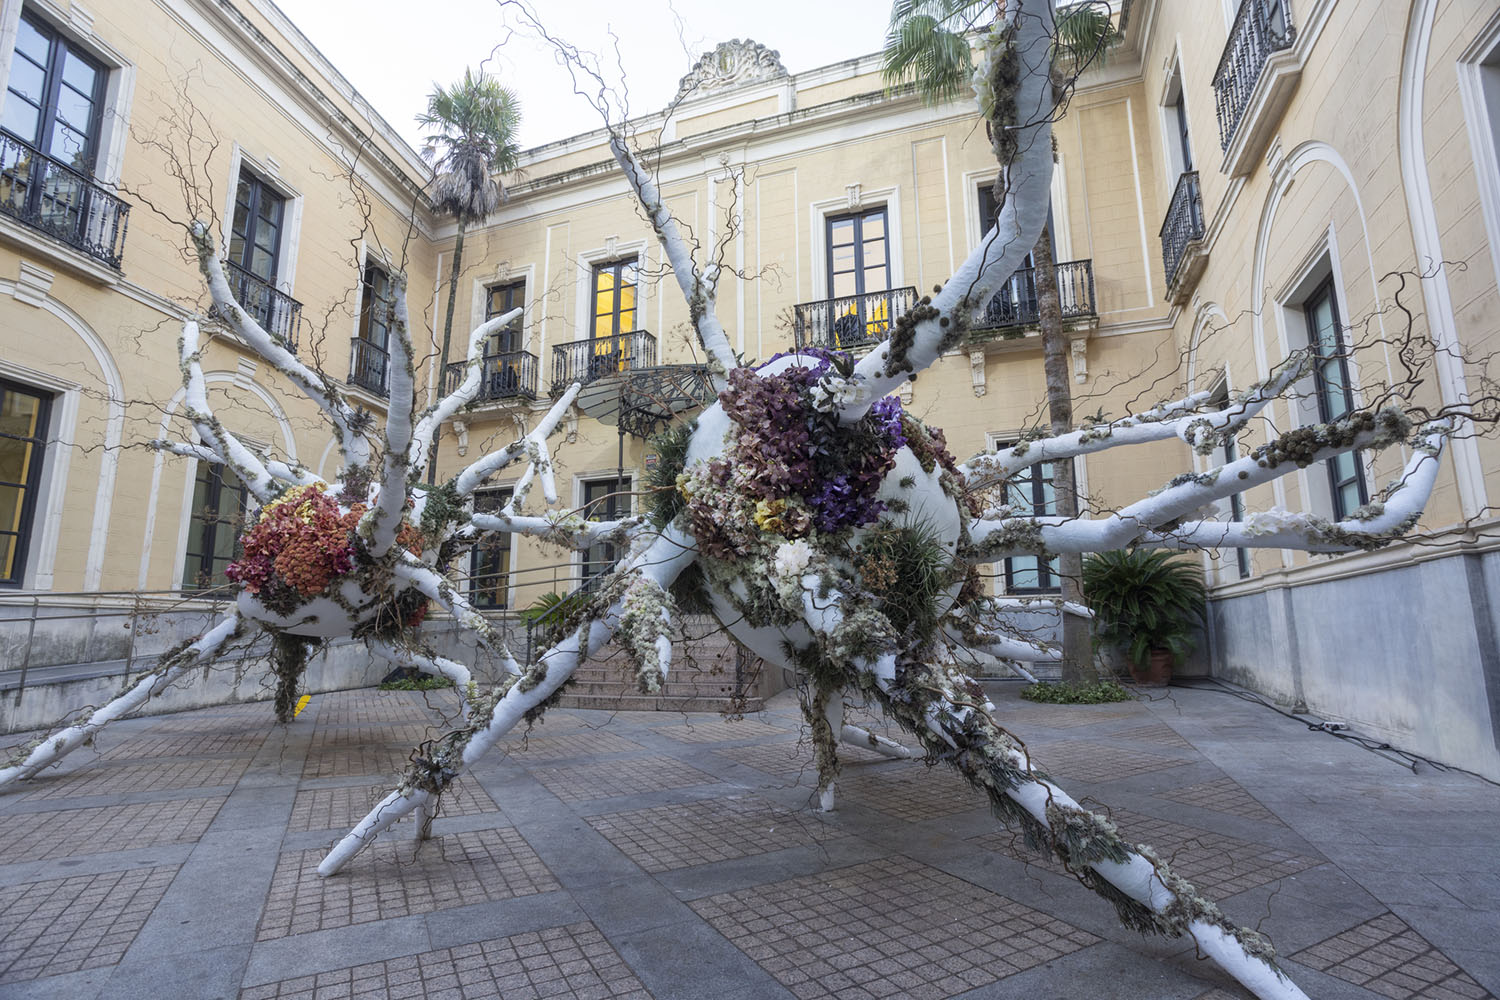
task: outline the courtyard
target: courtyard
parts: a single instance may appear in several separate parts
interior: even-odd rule
[[[0,796],[0,998],[218,998],[505,997],[799,998],[1241,998],[1249,995],[1182,942],[1136,937],[1054,863],[1031,854],[953,774],[845,747],[838,810],[815,813],[813,752],[791,691],[741,721],[705,714],[557,710],[461,778],[419,852],[407,819],[330,880],[314,871],[325,850],[378,800],[416,742],[438,735],[458,708],[452,694],[355,690],[312,697],[291,726],[277,727],[266,702],[128,720],[103,731],[94,747]],[[1500,876],[1494,863],[1500,789],[1468,774],[1405,766],[1213,686],[1173,687],[1133,702],[1093,706],[1036,706],[1017,698],[1018,684],[990,683],[999,717],[1023,738],[1042,766],[1087,806],[1107,810],[1129,840],[1147,842],[1237,921],[1271,935],[1286,970],[1313,998],[1490,998],[1500,991]]]

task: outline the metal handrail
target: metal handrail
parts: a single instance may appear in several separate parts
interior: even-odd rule
[[[1175,187],[1166,217],[1159,234],[1162,246],[1163,261],[1167,285],[1172,286],[1189,243],[1204,238],[1205,225],[1198,171],[1191,171],[1181,174]]]
[[[356,336],[351,339],[351,355],[349,383],[381,397],[389,396],[390,354],[372,342]]]
[[[588,383],[627,371],[655,366],[657,350],[656,338],[648,331],[638,330],[630,332],[555,345],[553,349],[553,376],[551,388],[552,395],[558,395],[574,382]]]
[[[798,348],[814,347],[837,350],[866,350],[886,339],[897,318],[914,308],[917,298],[915,286],[897,288],[797,304],[794,308],[794,336]]]
[[[973,322],[971,330],[981,338],[998,330],[1037,325],[1040,321],[1040,307],[1036,287],[1036,273],[1034,268],[1018,269],[993,296]],[[1091,318],[1097,315],[1094,280],[1091,258],[1054,264],[1054,270],[1061,306],[1061,318],[1066,321]]]
[[[1249,106],[1254,89],[1271,54],[1292,47],[1297,32],[1292,21],[1291,0],[1242,0],[1213,79],[1222,150],[1227,150]],[[1271,12],[1274,7],[1280,23],[1272,23]]]
[[[516,399],[535,400],[540,359],[526,350],[484,355],[482,362],[480,390],[474,402],[484,402]],[[446,370],[445,393],[451,393],[457,389],[467,375],[467,362],[456,362],[448,365]]]
[[[48,155],[10,133],[0,132],[0,212],[13,218],[117,270],[121,268],[130,205],[97,183],[93,178]]]
[[[296,352],[302,307],[301,303],[275,287],[274,283],[263,278],[233,261],[225,261],[225,275],[236,301],[264,330],[281,338],[289,350]]]

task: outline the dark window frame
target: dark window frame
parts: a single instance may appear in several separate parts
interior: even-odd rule
[[[1036,556],[1015,556],[1004,559],[1003,574],[1007,594],[1023,595],[1054,594],[1061,592],[1061,579],[1057,556],[1045,561]],[[1038,462],[1015,474],[1004,484],[1005,502],[1014,506],[1026,506],[1032,516],[1050,516],[1056,513],[1055,491],[1049,501],[1046,487],[1054,482],[1053,462]],[[1037,586],[1017,586],[1014,581],[1018,575],[1016,563],[1024,560],[1028,564],[1021,572],[1031,572],[1034,566]],[[1015,441],[996,443],[995,451],[1014,447]]]
[[[7,393],[24,395],[38,400],[35,434],[25,436],[6,434],[0,435],[12,440],[21,440],[31,445],[31,454],[20,482],[2,481],[0,486],[19,488],[22,492],[15,529],[0,527],[0,535],[11,536],[14,545],[10,573],[0,577],[0,587],[19,587],[24,585],[27,558],[31,545],[41,479],[45,467],[53,394],[36,387],[0,378],[0,408]]]
[[[891,238],[889,206],[879,205],[857,211],[825,216],[825,267],[827,295],[829,299],[863,296],[891,290],[894,286],[891,265]],[[882,234],[879,238],[883,244],[884,260],[880,266],[885,272],[885,288],[865,288],[865,271],[874,269],[864,265],[863,247],[867,241],[863,235],[865,220],[878,215],[883,219]],[[854,266],[852,271],[834,271],[834,227],[842,222],[853,222],[853,236]],[[855,276],[855,291],[847,295],[838,295],[835,289],[837,275],[851,273]]]
[[[470,601],[475,607],[498,610],[509,609],[510,576],[515,572],[515,551],[510,533],[501,532],[482,532],[470,552],[468,590]],[[515,495],[512,487],[478,490],[474,495],[474,507],[476,514],[498,511]]]
[[[1307,295],[1302,304],[1308,341],[1314,360],[1313,375],[1319,422],[1329,423],[1353,411],[1356,407],[1345,344],[1337,293],[1331,273]],[[1369,492],[1360,452],[1352,451],[1326,461],[1333,520],[1345,520],[1358,507],[1369,503]],[[1321,335],[1315,326],[1314,313],[1326,299],[1329,308],[1331,341]],[[1350,486],[1354,488],[1358,503],[1351,507],[1343,495]],[[1338,466],[1346,460],[1351,472],[1341,473]],[[1342,403],[1342,410],[1335,413],[1336,403]],[[1338,383],[1330,380],[1330,372]],[[1335,392],[1342,398],[1335,401]]]
[[[272,183],[248,165],[241,163],[236,181],[234,208],[231,214],[228,260],[273,289],[277,287],[281,271],[283,246],[286,238],[286,209],[291,199]],[[261,202],[267,197],[274,198],[275,204],[274,238],[268,275],[260,275],[253,266]],[[242,234],[235,230],[234,216],[238,214],[240,187],[248,187],[249,193],[246,203],[246,229]],[[238,255],[233,254],[233,243],[236,238],[241,239],[241,249]]]
[[[361,301],[358,337],[388,355],[390,348],[390,311],[393,303],[390,270],[376,258],[367,256],[361,276]],[[376,278],[384,281],[384,292],[376,287]],[[379,340],[370,334],[377,330],[381,331]],[[383,308],[377,311],[377,305]]]
[[[248,488],[221,464],[199,461],[194,480],[194,496],[190,512],[188,548],[184,558],[181,589],[185,591],[208,590],[227,585],[231,582],[222,575],[222,568],[243,554],[241,542],[249,500]],[[234,539],[229,557],[215,555],[220,530],[234,531]],[[223,502],[227,494],[238,502],[235,512],[226,516]],[[203,485],[203,504],[198,503],[198,488]],[[194,549],[195,528],[197,549]]]
[[[580,480],[582,508],[585,519],[593,521],[615,520],[629,515],[632,506],[633,472],[625,472],[623,477],[608,475],[591,477]],[[580,563],[579,581],[582,588],[592,588],[624,556],[622,551],[613,544],[601,542],[592,546],[583,553]]]
[[[589,340],[606,340],[639,330],[640,288],[639,272],[640,260],[636,255],[592,264],[591,275]],[[612,274],[614,283],[611,292],[612,305],[609,311],[601,312],[598,307],[600,276],[605,273]],[[633,279],[629,285],[637,290],[630,310],[621,310],[621,290],[626,284],[622,279],[625,268],[634,268]],[[598,330],[598,320],[605,316],[612,317],[609,333],[600,334]],[[633,321],[630,329],[622,329],[622,312],[630,312]]]
[[[485,322],[489,321],[515,308],[525,308],[526,280],[519,279],[491,284],[485,287]],[[524,316],[491,336],[485,347],[485,356],[490,357],[517,352],[523,350],[521,335]],[[594,280],[595,292],[597,296],[597,276]]]
[[[92,179],[95,173],[101,137],[104,104],[110,70],[108,66],[71,40],[51,23],[23,9],[20,18],[46,39],[48,46],[46,65],[40,67],[44,77],[42,103],[37,104],[8,87],[3,101],[8,102],[14,97],[36,109],[37,123],[31,137],[24,137],[5,129],[8,133],[77,174]],[[84,165],[74,165],[58,151],[51,150],[51,134],[60,114],[59,100],[64,80],[64,65],[69,54],[95,72],[92,91],[87,97],[91,105],[88,122],[82,132],[88,146]],[[22,59],[33,65],[38,65],[16,45],[12,59]]]

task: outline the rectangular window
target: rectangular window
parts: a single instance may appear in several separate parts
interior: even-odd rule
[[[525,281],[489,286],[486,290],[485,320],[488,321],[517,308],[524,308],[525,298]],[[492,336],[486,345],[485,354],[490,357],[522,350],[521,338],[522,320],[517,319]],[[596,276],[596,290],[599,281]]]
[[[18,585],[22,583],[31,530],[35,517],[39,481],[45,454],[50,396],[29,388],[0,380],[0,585]]]
[[[204,589],[225,586],[230,582],[224,574],[224,568],[241,554],[240,536],[244,528],[248,490],[219,464],[199,461],[197,471],[182,584],[184,590]]]
[[[20,20],[0,124],[0,210],[76,247],[97,255],[104,206],[89,207],[96,196],[105,197],[91,184],[98,152],[106,76],[103,66],[76,48],[45,22],[23,13]]]
[[[241,168],[237,184],[229,247],[229,262],[267,285],[274,286],[277,278],[285,200],[263,180],[249,170]]]
[[[237,178],[228,245],[226,276],[238,302],[263,329],[284,339],[294,350],[302,305],[278,288],[288,200],[268,182],[243,165]]]
[[[831,323],[834,346],[842,348],[862,346],[885,337],[892,321],[891,276],[887,209],[883,206],[857,213],[828,217],[826,221],[827,251],[827,288],[833,312]]]
[[[1020,516],[1055,516],[1057,512],[1053,470],[1054,462],[1036,463],[1014,475],[1006,483],[1006,503]],[[1014,556],[1005,560],[1004,573],[1006,591],[1013,594],[1054,593],[1061,591],[1058,559],[1043,560],[1036,556]],[[998,445],[996,450],[1013,446],[1012,442]]]
[[[357,338],[352,345],[350,383],[377,395],[386,396],[389,390],[389,338],[392,299],[391,282],[388,272],[373,260],[367,260],[362,274],[360,315]]]
[[[472,603],[478,607],[500,609],[508,607],[509,579],[512,567],[511,535],[503,532],[483,532],[470,554],[469,595]],[[512,489],[497,489],[477,492],[474,496],[474,509],[476,513],[496,513],[512,499]]]
[[[593,351],[589,361],[589,380],[626,370],[633,352],[623,335],[637,330],[636,306],[639,275],[637,258],[594,265],[591,297]]]
[[[1320,422],[1327,423],[1335,421],[1353,411],[1355,405],[1333,281],[1331,276],[1312,292],[1303,305],[1308,327],[1308,339],[1314,355],[1314,378]],[[1327,461],[1334,520],[1344,520],[1357,508],[1368,502],[1368,494],[1359,453],[1347,452]]]
[[[1038,323],[1040,314],[1036,288],[1033,255],[1028,251],[1021,266],[991,298],[984,311],[982,326],[989,328]],[[992,181],[979,184],[978,193],[982,230],[986,233],[994,227],[999,209],[994,198]],[[1050,206],[1047,225],[1051,225]]]
[[[99,63],[72,45],[47,24],[23,12],[20,20],[1,124],[6,132],[61,164],[85,176],[92,176],[98,145],[104,85],[107,74]]]
[[[622,479],[611,478],[586,481],[583,485],[583,498],[584,516],[591,521],[617,520],[630,512],[631,477],[627,476]],[[581,570],[581,584],[586,588],[594,587],[615,564],[622,554],[615,545],[601,542],[589,548],[585,554]]]

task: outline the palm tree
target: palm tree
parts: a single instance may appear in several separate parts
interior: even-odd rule
[[[435,83],[425,112],[416,116],[417,123],[429,131],[422,154],[437,172],[431,190],[435,209],[456,219],[457,231],[448,285],[448,296],[441,345],[442,378],[446,371],[466,229],[489,218],[503,200],[503,190],[493,175],[515,170],[520,150],[515,138],[520,121],[520,102],[514,93],[487,74],[466,68],[463,78],[448,88]],[[435,482],[439,428],[434,430],[433,455],[428,466],[428,482]]]
[[[970,85],[974,74],[969,34],[992,24],[1003,13],[1005,0],[894,0],[882,67],[888,85],[911,79],[925,102],[934,106],[959,97]],[[1051,433],[1060,434],[1070,431],[1073,417],[1067,354],[1050,227],[1044,226],[1032,254]],[[1058,11],[1053,44],[1054,79],[1061,84],[1064,71],[1079,72],[1092,61],[1101,60],[1117,34],[1106,7],[1085,1]],[[1091,653],[1088,621],[1062,612],[1062,673],[1064,682],[1080,683],[1096,679]],[[1052,471],[1057,515],[1076,518],[1079,508],[1072,463],[1058,463]],[[1080,600],[1081,556],[1059,556],[1059,573],[1064,601]],[[996,179],[994,205],[1004,204],[1004,171]],[[1005,103],[997,93],[997,106]]]

